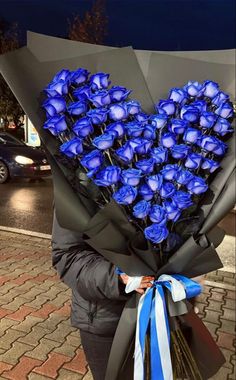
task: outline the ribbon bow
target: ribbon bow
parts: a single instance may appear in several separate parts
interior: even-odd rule
[[[173,300],[175,302],[194,297],[200,294],[202,289],[200,285],[194,281],[187,278],[181,275],[167,275],[163,274],[153,283],[153,287],[147,289],[145,293],[140,299],[138,307],[137,323],[135,343],[134,366],[134,380],[144,380],[145,339],[147,334],[148,327],[150,322],[150,347],[151,369],[151,380],[172,380],[173,378],[170,349],[170,332],[164,290],[164,286],[170,292]],[[129,283],[129,291],[133,290],[131,285],[132,281],[131,277],[131,283]]]

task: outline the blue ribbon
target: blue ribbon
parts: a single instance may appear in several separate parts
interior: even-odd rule
[[[150,322],[150,346],[151,368],[151,380],[173,380],[173,375],[170,351],[170,331],[168,319],[166,303],[165,299],[164,288],[168,289],[170,291],[173,301],[176,302],[194,297],[200,294],[202,289],[198,283],[181,275],[161,275],[158,280],[153,283],[153,287],[146,290],[145,294],[140,299],[138,307],[137,326],[136,330],[135,353],[134,380],[144,380],[145,378],[144,368],[145,348],[145,341],[149,324]]]

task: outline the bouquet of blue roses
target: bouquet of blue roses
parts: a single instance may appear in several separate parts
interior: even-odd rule
[[[168,99],[159,101],[155,107],[157,113],[151,114],[143,113],[140,102],[129,98],[131,90],[120,86],[111,86],[108,73],[99,72],[91,75],[86,69],[80,68],[75,71],[63,70],[57,73],[45,89],[47,97],[43,104],[47,117],[44,128],[52,133],[60,143],[58,159],[65,159],[88,178],[88,182],[98,186],[94,200],[100,210],[110,207],[112,213],[120,205],[126,221],[133,227],[133,240],[129,247],[137,254],[137,250],[144,248],[146,257],[146,263],[154,262],[154,275],[164,266],[189,237],[198,231],[202,222],[200,204],[216,171],[220,168],[220,162],[227,149],[227,137],[232,134],[233,107],[228,95],[221,91],[218,84],[208,80],[203,83],[190,81],[181,88],[170,89]],[[134,379],[171,379],[173,374],[178,378],[202,379],[201,375],[183,334],[177,327],[170,334],[163,287],[171,292],[173,301],[176,302],[199,295],[201,289],[199,285],[179,274],[158,276],[152,290],[148,290],[139,302],[138,313],[138,325],[136,332],[134,374]],[[155,309],[162,307],[164,313],[153,321],[151,316]],[[161,337],[161,329],[166,329],[166,337]],[[115,236],[116,232],[109,230],[107,236]],[[97,237],[93,248],[98,249],[99,245]],[[131,291],[138,286],[136,277]],[[100,235],[100,247],[104,244],[103,239]],[[180,284],[185,288],[184,297],[181,289]],[[150,274],[149,270],[138,274]],[[122,267],[117,273],[123,273]],[[171,341],[170,350],[167,341]],[[160,298],[158,302],[156,292]]]
[[[33,53],[26,47],[1,57],[0,62],[1,72],[37,129],[47,152],[52,170],[57,218],[62,227],[82,232],[87,243],[131,278],[146,275],[155,275],[154,285],[141,299],[132,291],[122,314],[115,336],[106,375],[106,380],[132,379],[134,366],[135,379],[170,379],[175,378],[206,379],[212,376],[223,363],[224,359],[204,325],[191,309],[188,299],[198,294],[201,289],[191,278],[216,269],[222,266],[215,249],[223,239],[223,232],[215,226],[234,205],[234,181],[235,159],[232,131],[233,110],[228,95],[222,92],[216,82],[190,82],[179,88],[171,89],[167,100],[162,100],[156,104],[154,113],[152,99],[135,54],[131,48],[117,49],[83,56],[79,54],[68,59],[62,48],[58,53],[62,58],[44,63],[45,45],[38,43]],[[125,86],[111,86],[107,72],[111,73],[112,82]],[[130,89],[138,101],[132,99]],[[42,101],[47,118],[42,110]],[[70,41],[65,41],[65,49]],[[79,66],[87,69],[74,69]]]

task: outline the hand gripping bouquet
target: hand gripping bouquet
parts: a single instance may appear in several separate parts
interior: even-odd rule
[[[53,173],[55,201],[59,221],[62,226],[83,232],[87,243],[129,276],[155,275],[153,287],[140,298],[133,292],[123,312],[113,344],[106,379],[132,378],[136,379],[169,379],[174,378],[207,379],[223,364],[223,358],[203,324],[192,311],[187,300],[199,294],[201,288],[190,278],[222,267],[214,248],[221,242],[223,235],[216,225],[234,204],[233,172],[235,168],[232,132],[233,109],[228,95],[221,90],[215,81],[207,80],[200,82],[192,81],[171,89],[166,99],[157,101],[154,111],[149,93],[132,49],[118,49],[102,53],[41,64],[26,47],[1,58],[1,71],[36,127],[48,151]],[[128,71],[132,62],[132,74]],[[47,116],[40,109],[41,104]],[[24,75],[19,76],[19,69]]]

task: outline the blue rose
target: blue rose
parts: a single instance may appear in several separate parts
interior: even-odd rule
[[[146,239],[151,241],[152,243],[156,244],[160,243],[167,238],[169,232],[167,228],[165,226],[161,226],[158,224],[155,223],[150,226],[145,228],[144,232]]]
[[[68,92],[68,83],[65,81],[61,79],[61,80],[49,83],[47,87],[44,90],[47,95],[51,97],[60,96],[66,95]]]
[[[166,133],[161,136],[161,145],[167,148],[170,148],[177,143],[176,137],[173,133],[169,132]]]
[[[171,153],[172,157],[178,160],[181,159],[185,158],[188,154],[189,150],[189,148],[188,146],[183,144],[178,144],[180,145],[174,145],[171,149]]]
[[[211,81],[208,80],[203,83],[204,87],[204,91],[203,94],[207,97],[212,99],[217,95],[219,91],[219,87],[218,83]]]
[[[89,74],[88,70],[81,68],[78,69],[70,74],[70,82],[73,84],[79,85],[87,81]]]
[[[147,159],[141,160],[135,163],[135,166],[139,169],[145,174],[151,173],[153,171],[155,162],[154,161],[152,158],[151,159]]]
[[[183,138],[184,141],[192,144],[196,143],[201,136],[201,131],[197,130],[199,129],[192,128],[188,128],[185,132]]]
[[[78,116],[84,113],[86,113],[87,109],[87,105],[86,102],[82,101],[80,101],[71,103],[67,106],[67,110],[69,114],[74,116]]]
[[[221,166],[220,165],[218,162],[217,162],[211,159],[207,158],[205,158],[201,166],[201,168],[205,170],[209,170],[210,173],[212,173]]]
[[[120,177],[121,170],[119,167],[112,165],[113,166],[108,166],[102,170],[96,175],[96,179],[94,181],[96,185],[107,187],[105,186],[110,186],[117,183],[119,181]]]
[[[226,151],[227,147],[227,145],[223,142],[217,139],[216,139],[218,143],[217,147],[214,148],[213,153],[219,156],[224,155]]]
[[[105,133],[99,136],[94,138],[92,142],[92,144],[100,150],[105,150],[109,148],[113,145],[115,138],[115,137],[113,134],[109,133]]]
[[[160,164],[166,162],[168,158],[168,152],[167,148],[161,146],[157,148],[153,148],[150,153],[151,153],[151,156],[157,164]]]
[[[128,136],[133,137],[137,137],[141,136],[142,133],[144,129],[144,127],[140,122],[134,121],[132,122],[130,122],[125,125],[126,133],[127,131]]]
[[[187,185],[190,181],[194,177],[192,173],[187,170],[181,169],[180,169],[177,175],[176,180],[178,184],[183,185]]]
[[[163,203],[163,208],[165,209],[167,217],[167,219],[172,220],[174,222],[176,222],[179,218],[181,214],[181,210],[177,207],[176,203],[169,200],[165,200]]]
[[[92,94],[89,98],[90,102],[94,105],[93,106],[97,108],[105,106],[111,103],[111,99],[108,91],[104,90],[100,91],[99,91],[94,94]]]
[[[230,103],[226,102],[225,103],[221,103],[221,104],[215,111],[215,113],[221,117],[226,119],[232,117],[233,115],[233,107]]]
[[[83,151],[82,139],[76,137],[64,143],[60,146],[60,151],[67,156],[71,158],[72,158],[82,153]]]
[[[88,117],[84,117],[82,118],[81,118],[74,123],[73,128],[72,128],[74,133],[78,136],[83,138],[84,137],[88,136],[89,134],[94,132],[94,130],[90,120]]]
[[[196,81],[190,81],[184,86],[184,90],[192,97],[195,97],[201,95],[203,87],[204,86],[200,83]]]
[[[146,182],[148,186],[152,191],[152,192],[156,192],[159,191],[161,187],[163,182],[163,178],[162,175],[158,174],[154,175],[153,175],[146,178]]]
[[[151,221],[160,225],[161,226],[166,225],[167,220],[166,213],[163,207],[159,206],[161,205],[154,204],[151,208],[150,213],[149,211],[149,216]]]
[[[118,121],[126,119],[128,117],[128,113],[126,105],[126,103],[115,103],[117,104],[112,104],[109,108],[109,116],[111,120]]]
[[[200,141],[200,145],[204,150],[208,152],[212,152],[217,148],[219,144],[219,140],[213,136],[211,136],[203,135]]]
[[[70,75],[70,71],[67,69],[63,69],[59,71],[54,77],[52,81],[53,82],[57,82],[61,80],[65,81],[69,81]]]
[[[55,96],[47,99],[43,102],[43,107],[46,111],[47,115],[50,117],[52,117],[66,110],[66,103],[63,97],[59,96]]]
[[[55,136],[66,130],[67,128],[66,120],[64,115],[60,116],[61,115],[56,115],[47,120],[44,124],[43,128],[46,129],[47,129]]]
[[[156,106],[156,108],[158,111],[163,110],[167,115],[171,115],[175,114],[176,108],[175,102],[174,101],[170,99],[171,100],[160,100],[158,104],[158,106]]]
[[[118,158],[126,163],[128,163],[132,160],[134,155],[134,151],[130,144],[127,141],[123,146],[119,148],[115,151],[116,155]]]
[[[148,201],[152,199],[154,195],[154,194],[151,190],[149,186],[145,184],[144,184],[140,186],[139,190],[139,194],[141,195],[143,199]]]
[[[151,125],[152,125],[158,129],[161,129],[166,125],[168,118],[167,114],[163,113],[165,114],[155,114],[150,116],[149,119],[151,123]]]
[[[152,125],[146,125],[143,133],[143,137],[150,140],[155,140],[156,138],[156,127]]]
[[[192,154],[189,154],[184,164],[186,168],[195,170],[195,169],[199,168],[202,160],[202,156],[200,154],[194,153],[190,153]]]
[[[216,105],[214,106],[219,106],[226,101],[229,100],[229,95],[221,91],[212,99],[212,104]]]
[[[183,134],[188,126],[188,122],[186,120],[178,119],[172,119],[170,122],[169,130],[175,134]]]
[[[203,178],[195,176],[194,176],[187,185],[187,188],[190,193],[195,194],[201,194],[207,191],[208,187],[208,186]]]
[[[198,108],[191,105],[186,105],[182,107],[180,113],[180,117],[185,120],[189,122],[194,122],[198,121],[199,117],[199,112]]]
[[[173,88],[170,90],[169,99],[170,99],[177,103],[184,104],[184,101],[185,103],[187,99],[187,95],[188,95],[184,89],[180,88]]]
[[[180,167],[176,164],[166,164],[161,171],[161,175],[162,174],[164,179],[169,181],[174,180],[177,178],[178,173],[180,169]]]
[[[110,96],[112,101],[115,102],[119,102],[124,100],[128,97],[131,92],[131,90],[127,90],[125,87],[119,86],[113,86],[109,91]]]
[[[194,101],[191,105],[198,109],[200,113],[207,111],[207,102],[204,100],[196,100],[198,101]]]
[[[98,109],[93,109],[87,112],[87,116],[91,119],[92,123],[95,125],[101,124],[106,122],[107,118],[107,115],[108,111],[104,108],[100,108]]]
[[[145,200],[140,200],[133,208],[133,214],[136,218],[141,219],[146,218],[149,213],[151,206],[150,202],[149,202]]]
[[[116,138],[120,138],[123,137],[125,131],[125,127],[123,123],[121,122],[114,122],[116,123],[109,124],[106,128],[106,132],[113,133],[114,133],[114,134]]]
[[[228,133],[233,132],[233,128],[232,130],[231,125],[226,119],[219,117],[215,125],[214,125],[213,129],[218,135],[223,136],[227,134]]]
[[[88,169],[91,170],[97,169],[102,165],[104,158],[102,154],[99,150],[94,150],[89,153],[83,156],[80,161],[83,166]]]
[[[109,79],[109,74],[104,73],[102,72],[98,72],[97,74],[91,75],[90,80],[91,85],[93,90],[98,90],[105,89],[109,86],[109,82],[108,77]]]
[[[186,209],[192,205],[193,203],[192,199],[191,201],[191,195],[189,193],[179,190],[181,191],[178,191],[174,194],[172,199],[174,203],[178,206],[178,208],[182,210],[182,209]]]
[[[126,101],[126,105],[129,115],[134,115],[139,114],[141,110],[141,106],[139,102],[135,100],[131,100],[127,102]]]
[[[163,184],[160,189],[160,196],[165,199],[165,198],[169,198],[173,196],[175,194],[176,190],[175,186],[171,183],[170,182],[167,182],[163,183]]]
[[[215,123],[217,119],[217,117],[215,113],[211,112],[203,112],[200,117],[200,126],[207,129],[212,128]]]
[[[119,204],[125,205],[129,205],[133,203],[133,202],[137,196],[137,190],[136,188],[129,185],[125,185],[123,186],[113,194],[113,199]]]
[[[130,168],[126,170],[122,170],[121,177],[121,182],[124,184],[133,186],[137,186],[139,183],[142,176],[142,174],[141,170]]]
[[[73,95],[77,100],[82,101],[86,101],[91,95],[91,87],[88,85],[85,86],[77,88],[73,91]]]
[[[143,112],[140,112],[136,114],[135,113],[134,117],[136,121],[140,122],[144,125],[146,125],[148,123],[149,115]]]
[[[146,155],[149,151],[153,143],[152,141],[145,139],[141,137],[137,137],[137,138],[130,140],[129,143],[134,150],[135,153],[142,155]]]

